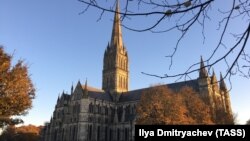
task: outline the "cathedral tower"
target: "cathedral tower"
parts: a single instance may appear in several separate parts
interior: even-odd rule
[[[116,8],[116,12],[114,16],[114,18],[113,27],[110,44],[109,42],[105,51],[103,63],[104,63],[103,67],[102,88],[103,90],[113,92],[117,92],[119,93],[128,91],[129,72],[128,69],[128,55],[125,47],[122,40],[122,35],[119,11],[120,13],[119,7],[119,3],[117,3]]]

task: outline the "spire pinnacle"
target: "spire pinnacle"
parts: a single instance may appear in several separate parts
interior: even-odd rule
[[[57,102],[58,102],[60,98],[60,94],[58,94]]]
[[[73,83],[72,81],[71,92],[72,95],[74,87],[73,84]]]
[[[123,43],[122,38],[122,33],[121,29],[120,16],[119,0],[117,0],[115,14],[114,16],[113,27],[111,39],[110,45],[111,43],[111,47],[122,47]]]
[[[88,97],[88,88],[87,83],[87,79],[86,77],[85,85],[83,93],[83,97]]]
[[[83,89],[87,90],[87,77],[85,83],[85,88]]]
[[[214,84],[218,82],[215,74],[214,69],[213,71],[211,83]]]
[[[79,88],[83,88],[82,87],[80,80],[79,80],[75,88],[75,89]]]
[[[227,89],[226,85],[224,81],[224,79],[222,75],[222,73],[220,73],[220,89],[223,90],[227,91]]]
[[[199,77],[201,78],[205,78],[208,77],[208,74],[206,69],[204,63],[202,56],[201,55],[200,69]]]

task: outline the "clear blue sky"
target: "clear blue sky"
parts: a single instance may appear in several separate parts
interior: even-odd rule
[[[36,98],[33,102],[33,107],[24,118],[25,124],[30,124],[41,125],[51,117],[58,95],[64,91],[69,92],[72,83],[75,85],[79,79],[83,83],[87,77],[88,84],[97,88],[101,88],[102,75],[103,55],[111,35],[112,23],[113,14],[105,13],[101,21],[96,22],[99,17],[100,12],[90,9],[86,14],[78,15],[83,10],[84,6],[76,0],[69,1],[53,0],[27,0],[23,1],[5,0],[0,0],[0,44],[4,46],[7,53],[14,54],[14,62],[18,59],[24,59],[30,67],[29,70],[33,81],[37,90]],[[183,41],[180,49],[174,58],[174,63],[171,70],[168,69],[169,61],[165,56],[171,53],[175,42],[177,38],[177,33],[153,34],[148,32],[140,33],[133,32],[123,29],[123,39],[129,54],[130,82],[130,90],[146,87],[158,83],[173,83],[176,79],[160,79],[143,75],[142,71],[161,75],[167,72],[170,74],[183,72],[189,65],[199,61],[201,54],[204,58],[209,57],[210,47],[215,45],[215,41],[217,34],[210,31],[216,26],[212,21],[211,25],[207,25],[206,31],[209,37],[203,46],[202,42],[202,38],[198,31],[192,31],[192,34]],[[250,106],[250,80],[237,76],[232,78],[233,88],[230,93],[233,112],[237,113],[239,122],[243,123],[250,118],[250,114],[249,110]],[[218,79],[220,71],[224,72],[224,66],[221,65],[214,68]],[[198,76],[198,72],[191,75],[195,80]],[[135,25],[143,25],[143,22],[139,22]]]

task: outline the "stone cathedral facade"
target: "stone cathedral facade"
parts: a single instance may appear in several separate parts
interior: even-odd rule
[[[75,87],[72,86],[70,93],[63,93],[58,98],[53,114],[49,122],[45,124],[45,126],[42,132],[42,141],[134,141],[134,130],[136,122],[136,106],[140,99],[142,92],[148,88],[130,91],[129,90],[129,66],[128,53],[122,39],[122,32],[120,24],[120,14],[115,13],[111,40],[108,44],[104,54],[103,66],[102,89],[98,89],[88,86],[87,81],[82,85],[79,81]],[[222,77],[219,85],[217,82],[216,75],[209,76],[201,58],[199,77],[193,80],[175,83],[165,85],[170,88],[178,91],[181,87],[186,86],[192,87],[195,90],[201,95],[207,97],[211,106],[214,107],[219,104],[223,106],[226,112],[232,114],[229,94]],[[119,12],[119,4],[117,4],[116,11]]]

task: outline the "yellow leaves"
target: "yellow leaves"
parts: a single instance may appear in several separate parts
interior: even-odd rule
[[[19,140],[26,141],[36,141],[40,140],[40,133],[42,129],[42,127],[40,126],[38,127],[33,125],[29,125],[27,126],[22,126],[18,127],[12,126],[8,126],[4,132],[2,134],[0,138],[0,140],[6,140],[21,141]],[[19,119],[15,119],[16,121]]]
[[[11,58],[8,54],[4,53],[3,48],[0,47],[0,81],[1,87],[0,91],[1,93],[0,97],[1,101],[0,106],[0,112],[4,115],[12,115],[10,116],[19,115],[25,113],[27,109],[31,108],[32,98],[34,94],[34,88],[31,80],[28,74],[28,70],[26,65],[22,61],[18,61],[18,63],[12,67],[10,65],[12,57]],[[1,120],[0,123],[1,125]]]
[[[178,92],[177,93],[173,92],[165,86],[155,86],[143,92],[141,99],[137,106],[137,112],[138,116],[137,123],[140,124],[210,124],[212,123],[210,115],[209,107],[199,98],[197,93],[194,92],[191,88],[185,87]]]

